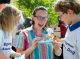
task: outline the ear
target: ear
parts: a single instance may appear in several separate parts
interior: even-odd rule
[[[34,20],[34,16],[32,16],[32,20]]]
[[[67,13],[68,15],[72,15],[73,14],[73,10],[69,9],[68,9]]]

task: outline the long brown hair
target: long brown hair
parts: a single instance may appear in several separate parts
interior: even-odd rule
[[[15,7],[11,5],[7,4],[9,5],[5,5],[7,6],[0,12],[0,25],[4,31],[8,31],[8,32],[12,31],[12,29],[16,26],[18,21],[19,21],[18,16],[20,15],[20,11]]]
[[[70,1],[64,0],[66,1],[58,1],[55,5],[55,11],[60,12],[67,13],[68,8],[69,9],[74,10],[72,11],[76,14],[79,14],[80,12],[80,4],[73,0],[74,1]]]

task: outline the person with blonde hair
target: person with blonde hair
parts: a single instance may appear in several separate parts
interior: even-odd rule
[[[21,54],[14,52],[12,49],[11,51],[12,41],[12,37],[11,33],[12,35],[12,30],[16,27],[18,22],[20,18],[20,12],[17,8],[13,6],[8,4],[9,5],[4,6],[6,7],[4,8],[3,9],[0,13],[0,58],[3,59],[9,59],[10,54],[12,54],[14,56],[18,56]]]

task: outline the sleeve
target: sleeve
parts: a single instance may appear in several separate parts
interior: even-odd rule
[[[0,51],[1,53],[2,45],[3,34],[0,30]]]
[[[18,34],[17,42],[17,46],[16,44],[17,48],[23,48],[23,44],[24,38],[23,34],[20,32],[19,36]]]
[[[0,33],[0,47],[1,49],[2,41],[2,37]]]
[[[77,34],[77,38],[76,42],[77,46],[76,45],[78,56],[79,54],[79,59],[80,59],[80,32],[78,36]]]

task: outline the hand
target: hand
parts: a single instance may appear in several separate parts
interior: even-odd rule
[[[51,35],[50,37],[47,33],[45,36],[46,40],[47,38],[51,38]]]
[[[16,52],[14,55],[16,57],[21,56],[21,54]]]
[[[54,49],[58,49],[62,47],[62,43],[60,42],[54,41],[53,43],[54,47],[53,45]]]
[[[32,42],[32,46],[35,47],[37,46],[39,41],[41,38],[42,37],[39,37],[35,38]]]
[[[11,54],[11,57],[17,57],[21,56],[21,54],[16,52],[15,52]]]

